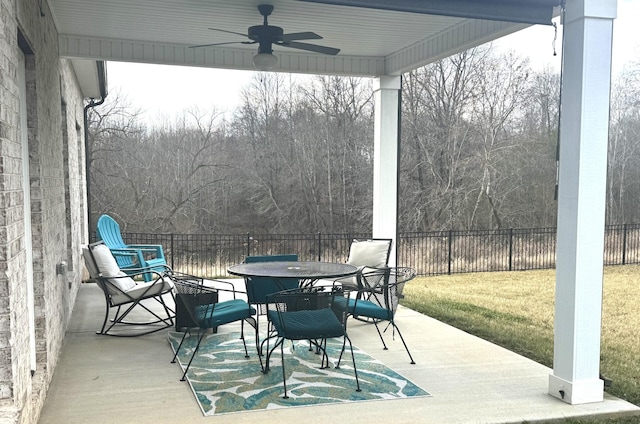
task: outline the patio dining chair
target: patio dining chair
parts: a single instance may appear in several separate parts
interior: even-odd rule
[[[248,323],[257,331],[256,321],[253,317],[257,311],[244,300],[236,297],[242,292],[235,290],[233,283],[219,280],[206,280],[206,286],[204,278],[175,273],[169,275],[185,309],[192,323],[193,327],[186,327],[182,338],[171,362],[174,363],[187,336],[193,328],[198,328],[198,340],[180,381],[185,381],[187,373],[200,347],[202,341],[207,331],[229,323],[240,321],[241,325],[240,338],[244,344],[245,358],[249,357],[244,335],[244,322]],[[234,297],[230,300],[218,302],[218,292],[230,292]]]
[[[416,271],[410,268],[388,268],[367,271],[358,275],[358,284],[357,295],[347,298],[349,315],[355,318],[366,319],[374,324],[383,345],[384,351],[388,349],[379,327],[380,323],[386,321],[387,325],[383,331],[384,333],[391,325],[393,334],[398,334],[410,359],[410,364],[416,364],[404,339],[395,321],[395,316],[399,301],[403,295],[404,285],[416,276]]]
[[[173,297],[171,281],[164,274],[160,274],[148,268],[129,270],[130,274],[122,272],[110,250],[104,243],[100,241],[83,247],[83,254],[86,266],[91,278],[95,280],[105,296],[105,314],[102,326],[96,334],[105,335],[127,337],[147,334],[162,330],[172,325],[175,314],[174,310],[165,302],[164,296]],[[144,321],[129,321],[128,317],[139,310],[144,311],[150,320]],[[138,282],[131,278],[144,273],[153,275],[154,279],[147,282]],[[144,331],[134,331],[118,332],[124,326],[132,326],[127,329],[143,325]],[[109,321],[110,309],[116,308],[115,316]],[[157,302],[162,309],[158,311],[158,306],[152,303]]]
[[[245,277],[245,281],[248,303],[256,308],[256,325],[259,330],[259,317],[266,314],[267,296],[274,293],[285,290],[292,289],[299,287],[299,279],[295,278],[288,278],[278,279],[267,277]],[[298,262],[298,254],[283,254],[280,255],[247,256],[244,262],[249,263],[272,262],[284,261],[291,262]],[[262,358],[263,355],[262,346],[266,339],[261,343],[259,339],[259,332],[256,330],[256,349],[258,353],[261,365],[263,369]],[[269,333],[269,328],[266,332]]]
[[[310,341],[322,355],[321,368],[329,368],[329,360],[326,350],[326,339],[343,337],[343,346],[336,367],[338,369],[347,341],[350,347],[356,384],[356,391],[361,391],[357,371],[353,347],[346,331],[347,311],[345,307],[348,293],[342,290],[323,291],[313,287],[303,287],[267,295],[267,316],[275,331],[276,341],[274,347],[269,350],[269,343],[267,338],[267,355],[265,363],[264,372],[269,372],[270,355],[280,346],[280,351],[284,392],[284,398],[288,399],[287,388],[287,375],[285,367],[284,348],[284,340],[297,341],[301,340]]]
[[[105,243],[114,256],[121,270],[129,275],[136,274],[138,268],[149,268],[151,271],[162,272],[170,269],[165,258],[163,249],[161,245],[131,244],[130,246],[123,241],[119,224],[110,216],[105,214],[100,216],[97,223],[96,234],[97,238]],[[152,272],[145,272],[142,276],[145,281],[150,281],[153,277]]]

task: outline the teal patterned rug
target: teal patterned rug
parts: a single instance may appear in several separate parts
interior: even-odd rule
[[[283,391],[282,372],[279,349],[272,355],[270,372],[263,375],[251,336],[247,341],[250,358],[245,358],[239,332],[206,335],[187,375],[187,379],[204,414],[209,415],[332,403],[403,398],[430,395],[421,388],[354,346],[361,392],[357,392],[350,354],[345,352],[340,369],[334,368],[342,344],[340,340],[329,341],[327,349],[332,367],[320,370],[320,355],[310,352],[306,341],[297,343],[294,350],[290,341],[285,341],[285,369],[287,373],[287,383],[288,399],[282,399]],[[182,370],[186,366],[197,340],[195,335],[187,337],[178,357]],[[169,341],[174,353],[183,333],[169,332]]]

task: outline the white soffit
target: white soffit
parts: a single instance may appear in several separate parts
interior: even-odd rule
[[[337,56],[328,56],[274,45],[274,53],[279,60],[275,71],[303,73],[371,76],[394,75],[524,28],[527,24],[375,9],[291,0],[257,1],[253,0],[48,0],[59,34],[59,47],[61,57],[253,70],[252,58],[257,50],[257,46],[237,43],[191,49],[192,45],[246,41],[245,35],[249,26],[262,24],[262,18],[257,10],[257,4],[268,3],[275,7],[268,24],[282,27],[286,33],[312,31],[324,37],[312,43],[342,49]],[[209,30],[214,28],[237,33]]]

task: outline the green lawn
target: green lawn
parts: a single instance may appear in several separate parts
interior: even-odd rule
[[[553,360],[553,326],[555,279],[555,270],[462,274],[432,277],[420,277],[407,284],[403,304],[415,310],[457,327],[551,367]],[[640,302],[640,266],[618,266],[605,268],[602,333],[601,374],[614,382],[607,392],[636,404],[640,404],[640,316],[638,309]],[[604,421],[610,423],[640,423],[640,416]],[[587,423],[603,421],[567,420],[568,423]]]

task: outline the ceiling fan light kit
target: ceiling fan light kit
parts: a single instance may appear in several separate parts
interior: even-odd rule
[[[211,30],[223,32],[237,35],[247,37],[249,41],[228,42],[191,46],[192,48],[231,44],[259,44],[258,52],[253,58],[253,63],[256,68],[264,71],[269,70],[276,66],[278,59],[273,54],[272,46],[274,45],[308,51],[316,53],[331,55],[337,55],[340,49],[313,44],[298,41],[300,40],[313,40],[322,39],[321,36],[313,32],[302,32],[285,34],[283,29],[280,27],[269,25],[267,19],[273,10],[273,6],[264,4],[258,6],[258,11],[263,17],[263,24],[249,27],[246,34],[222,29],[210,28]]]
[[[276,56],[270,53],[257,53],[253,58],[253,63],[256,68],[262,71],[267,71],[272,69],[276,65],[278,60]]]

